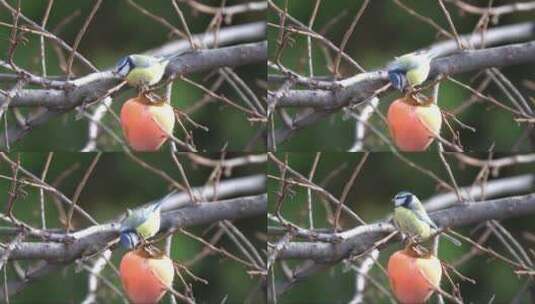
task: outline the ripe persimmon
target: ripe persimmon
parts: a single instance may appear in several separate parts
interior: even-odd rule
[[[125,293],[131,302],[136,304],[157,303],[163,296],[172,284],[174,276],[174,268],[172,260],[164,254],[157,257],[151,256],[142,249],[130,251],[125,254],[121,260],[119,269],[121,280]]]
[[[420,104],[410,96],[398,99],[391,103],[388,110],[387,117],[387,121],[391,135],[396,146],[403,151],[425,151],[433,141],[433,139],[439,135],[442,123],[442,117],[440,109],[435,103]]]
[[[435,289],[439,287],[442,274],[442,267],[439,259],[432,255],[423,257],[419,256],[414,252],[409,249],[405,249],[395,252],[389,259],[387,269],[388,276],[390,281],[391,287],[396,298],[399,302],[408,304],[423,303],[432,295]]]
[[[120,114],[120,119],[123,132],[127,142],[131,148],[137,151],[157,151],[161,146],[173,132],[175,121],[174,110],[170,104],[162,101],[161,102],[153,103],[145,97],[140,95],[140,96],[127,100],[122,106]]]

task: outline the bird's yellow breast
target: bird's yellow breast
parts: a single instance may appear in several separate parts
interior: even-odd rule
[[[429,73],[430,68],[429,64],[423,64],[415,68],[410,70],[406,73],[406,77],[408,81],[408,83],[412,86],[420,85],[421,84],[426,80]]]
[[[424,239],[428,238],[432,234],[431,227],[426,223],[422,221],[417,217],[415,213],[410,210],[406,208],[401,207],[397,207],[394,211],[394,219],[395,223],[403,234],[413,237]]]
[[[136,231],[145,239],[147,239],[155,235],[159,231],[160,225],[160,213],[158,212],[153,212],[144,223],[143,223],[136,228]]]
[[[131,70],[126,77],[126,80],[129,85],[134,87],[149,86],[153,85],[159,82],[163,76],[165,70],[166,64],[156,64],[149,67],[141,68],[142,67],[137,67]]]

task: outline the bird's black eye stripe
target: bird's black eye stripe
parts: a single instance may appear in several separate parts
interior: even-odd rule
[[[126,66],[128,66],[130,69],[132,66],[132,60],[129,55],[125,57],[121,58],[118,62],[116,66],[117,66],[117,70],[121,70],[122,69]]]
[[[403,202],[401,205],[407,208],[412,201],[412,194],[409,192],[405,192],[405,191],[397,194],[395,197],[396,200],[403,200]]]
[[[404,198],[404,201],[403,206],[408,207],[412,200],[412,195],[408,194],[406,194]]]

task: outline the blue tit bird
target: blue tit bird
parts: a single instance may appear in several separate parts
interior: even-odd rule
[[[163,58],[146,55],[141,55],[133,54],[121,59],[116,66],[115,72],[125,79],[127,83],[131,86],[144,89],[157,83],[161,80],[165,72],[166,67],[170,61],[170,58]]]
[[[395,206],[393,219],[395,225],[401,233],[411,238],[414,238],[418,241],[426,240],[437,233],[438,228],[437,226],[428,215],[420,200],[413,194],[409,192],[403,191],[394,196],[393,201]],[[442,233],[447,239],[457,246],[461,245],[460,241],[452,237],[445,233]]]
[[[407,87],[412,88],[423,83],[427,79],[430,69],[430,63],[434,56],[429,52],[413,52],[397,58],[387,66],[389,80],[394,87],[395,88],[402,91]]]
[[[136,248],[142,241],[150,238],[157,234],[160,228],[161,216],[161,207],[164,200],[161,200],[156,203],[134,211],[130,210],[127,211],[127,217],[122,221],[120,231],[120,242],[122,246],[130,250]]]

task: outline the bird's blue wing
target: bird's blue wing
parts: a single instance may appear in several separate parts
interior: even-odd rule
[[[428,215],[425,210],[414,210],[414,212],[418,218],[419,219],[424,222],[428,224],[430,226],[435,229],[437,229],[437,226]]]

